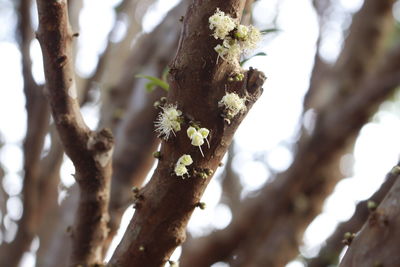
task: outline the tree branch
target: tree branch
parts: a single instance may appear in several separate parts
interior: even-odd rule
[[[308,260],[307,267],[323,267],[338,264],[339,255],[342,250],[344,246],[343,241],[344,236],[346,232],[354,233],[358,232],[367,219],[370,214],[370,210],[368,208],[368,202],[372,201],[378,205],[380,204],[382,200],[386,195],[395,182],[398,176],[391,173],[387,174],[385,182],[381,186],[369,199],[359,202],[356,207],[355,211],[352,217],[347,221],[342,223],[338,226],[333,234],[327,239],[326,243],[319,253],[317,257]]]
[[[398,225],[400,224],[400,205],[398,205],[400,198],[399,189],[400,191],[400,167],[399,164],[392,169],[391,175],[395,176],[396,182],[376,210],[370,215],[368,220],[351,244],[339,266],[345,267],[348,266],[398,266],[400,263],[400,256],[398,252],[398,248],[400,244],[400,233]]]
[[[327,195],[331,192],[341,176],[337,169],[337,163],[348,146],[353,143],[356,135],[363,125],[377,109],[378,105],[394,91],[399,82],[399,67],[400,49],[396,48],[385,57],[385,63],[376,70],[374,74],[357,83],[360,88],[356,87],[354,93],[344,98],[338,93],[322,111],[316,123],[312,136],[304,135],[300,140],[296,156],[291,166],[285,173],[279,174],[276,180],[265,187],[256,199],[250,200],[243,204],[239,215],[226,229],[216,232],[205,238],[194,240],[198,245],[184,255],[181,262],[183,266],[207,266],[219,260],[226,259],[236,250],[237,259],[234,266],[242,264],[266,264],[270,266],[281,266],[297,254],[298,245],[302,234],[309,222],[320,212],[322,204]],[[277,238],[277,234],[283,234],[282,225],[284,221],[288,222],[287,233],[291,236],[286,239]],[[337,88],[345,88],[346,80],[336,80]],[[304,205],[299,212],[298,207],[302,201]],[[381,15],[390,16],[390,8],[386,13]]]
[[[159,111],[154,106],[154,102],[167,94],[160,88],[151,93],[144,92],[143,83],[138,82],[133,73],[139,73],[154,74],[159,77],[161,77],[167,65],[173,58],[174,52],[178,44],[180,31],[178,17],[185,12],[189,4],[189,0],[184,0],[169,12],[164,20],[152,33],[143,35],[140,37],[135,46],[130,57],[137,60],[130,63],[122,80],[114,90],[120,92],[128,92],[128,88],[132,88],[135,93],[135,97],[131,100],[131,104],[126,114],[122,119],[119,126],[116,130],[116,143],[113,161],[113,175],[111,189],[110,206],[109,210],[110,214],[110,231],[105,246],[105,250],[118,230],[123,213],[132,202],[132,186],[141,187],[150,169],[154,162],[154,158],[152,154],[157,148],[159,142],[154,131],[154,122]],[[146,99],[143,107],[139,109],[136,104],[139,93],[145,94]]]
[[[113,144],[111,133],[107,130],[103,130],[97,133],[91,132],[84,122],[79,108],[73,70],[71,45],[73,37],[73,33],[70,28],[68,20],[67,2],[65,0],[53,1],[37,0],[39,19],[39,27],[37,35],[42,49],[46,82],[47,93],[54,121],[66,152],[73,162],[76,170],[76,179],[80,187],[80,202],[75,226],[73,232],[73,247],[71,257],[71,266],[100,264],[102,262],[101,247],[107,232],[109,188],[111,172],[111,156]]]
[[[228,1],[194,1],[189,8],[184,20],[184,26],[178,51],[170,69],[170,89],[168,97],[168,103],[176,103],[187,119],[182,125],[182,131],[176,133],[176,138],[162,143],[161,152],[162,157],[150,182],[141,192],[142,200],[121,242],[117,248],[109,264],[111,266],[162,266],[169,258],[175,248],[185,240],[185,229],[191,214],[198,203],[212,175],[208,175],[206,179],[200,177],[191,171],[192,177],[184,180],[172,174],[174,166],[180,156],[188,153],[192,155],[194,168],[207,176],[206,172],[213,173],[218,166],[232,139],[233,134],[244,117],[245,113],[235,118],[229,126],[221,117],[221,111],[218,107],[218,101],[225,95],[225,87],[230,74],[239,68],[238,61],[233,64],[222,60],[217,64],[217,55],[213,49],[217,42],[211,35],[208,25],[208,19],[218,7],[232,16],[239,19],[244,7],[244,1],[232,0]],[[248,95],[247,111],[261,94],[261,87],[265,79],[263,74],[253,69],[245,73],[245,79],[241,82],[233,83],[230,90],[235,91],[240,95]],[[210,149],[206,150],[203,158],[197,148],[192,146],[186,134],[186,130],[189,125],[189,120],[195,121],[210,130]]]

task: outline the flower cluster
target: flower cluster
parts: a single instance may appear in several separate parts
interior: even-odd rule
[[[244,98],[239,97],[236,93],[226,93],[218,103],[219,107],[224,107],[227,118],[230,119],[237,115],[239,113],[246,110],[246,106],[245,103],[246,99]]]
[[[224,39],[231,31],[235,29],[236,25],[236,21],[228,15],[225,15],[225,13],[221,11],[220,11],[218,7],[216,11],[209,19],[209,29],[214,30],[214,34],[213,35],[215,39]]]
[[[181,114],[183,113],[179,110],[178,110],[176,105],[174,105],[170,104],[170,105],[163,107],[161,107],[162,109],[155,122],[155,127],[156,127],[155,131],[158,132],[158,137],[163,137],[167,141],[171,134],[171,132],[174,136],[176,131],[177,132],[181,130],[181,126],[180,125],[182,121]]]
[[[175,166],[175,167],[174,171],[177,176],[181,176],[183,179],[185,174],[188,174],[187,166],[191,165],[193,162],[193,161],[190,155],[184,154],[178,160]]]
[[[247,26],[238,24],[235,19],[232,18],[228,15],[221,11],[217,8],[216,12],[209,18],[209,28],[214,31],[213,35],[215,39],[220,39],[224,41],[213,48],[218,54],[218,55],[225,60],[230,61],[234,60],[238,58],[242,52],[251,50],[256,48],[257,44],[261,39],[261,32],[253,26]]]
[[[194,127],[190,126],[189,128],[188,126],[187,133],[188,136],[191,140],[191,144],[194,146],[198,146],[202,155],[204,156],[201,147],[204,143],[204,140],[206,140],[209,148],[210,146],[210,145],[207,139],[208,136],[210,131],[206,128],[203,128],[197,129]]]

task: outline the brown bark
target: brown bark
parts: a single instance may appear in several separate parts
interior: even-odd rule
[[[344,67],[340,71],[340,80],[330,80],[337,90],[333,97],[321,111],[314,130],[310,137],[306,132],[300,140],[294,161],[290,168],[265,187],[256,199],[249,200],[242,205],[241,214],[224,230],[215,232],[208,237],[193,240],[193,245],[189,247],[181,262],[182,266],[207,266],[219,260],[228,259],[234,252],[237,256],[233,266],[241,266],[246,263],[250,266],[281,266],[297,255],[298,246],[304,229],[320,211],[323,202],[341,177],[337,169],[337,163],[341,156],[354,141],[356,135],[361,127],[376,110],[378,104],[391,94],[399,83],[398,74],[398,64],[399,50],[395,49],[393,54],[387,55],[386,62],[372,75],[365,77],[373,68],[368,64],[382,53],[379,48],[380,40],[375,40],[375,35],[371,37],[374,45],[368,46],[371,59],[366,59],[355,56],[355,61],[348,66],[367,64],[361,70],[364,76],[358,74],[351,83],[349,82],[352,72]],[[388,3],[393,1],[380,2],[386,8],[384,13],[381,9],[377,9],[382,18],[377,21],[390,21],[391,15]],[[370,14],[372,6],[369,2],[358,12]],[[384,37],[389,28],[384,26],[378,36]],[[364,20],[366,28],[370,28],[368,15]],[[303,202],[307,204],[298,211],[298,204]],[[348,94],[352,90],[359,90],[360,92]],[[363,39],[368,43],[368,34]],[[357,46],[351,42],[346,46]],[[288,222],[285,227],[283,222]],[[355,51],[355,47],[349,50]]]
[[[37,0],[39,19],[39,27],[37,35],[42,49],[46,82],[47,93],[54,121],[66,153],[73,161],[76,171],[75,177],[80,187],[80,199],[77,218],[73,231],[73,246],[71,256],[71,266],[100,264],[102,262],[101,247],[107,232],[109,188],[111,172],[111,156],[113,144],[112,136],[109,131],[103,130],[97,133],[90,131],[84,122],[79,108],[73,70],[71,44],[74,37],[69,25],[68,18],[67,4],[66,0],[48,2],[43,0]]]
[[[398,252],[398,248],[400,244],[400,229],[398,226],[400,223],[400,205],[398,204],[400,200],[400,166],[398,165],[392,169],[392,175],[396,176],[396,182],[376,210],[370,215],[368,220],[352,242],[342,261],[339,266],[400,266],[400,256]]]
[[[114,171],[112,180],[109,213],[110,211],[110,231],[105,246],[106,250],[118,230],[123,213],[132,202],[132,186],[141,187],[150,169],[154,162],[153,152],[158,148],[159,142],[154,131],[154,122],[159,111],[154,106],[154,102],[166,95],[165,91],[160,88],[155,89],[153,93],[147,93],[143,87],[143,83],[138,82],[132,73],[138,73],[140,72],[160,77],[168,64],[172,59],[179,40],[179,22],[177,18],[186,11],[189,4],[189,0],[184,0],[177,6],[167,14],[165,19],[152,33],[141,36],[132,52],[131,58],[137,60],[127,65],[125,77],[114,90],[120,92],[127,92],[129,88],[133,88],[133,93],[135,93],[130,106],[116,131],[116,143],[113,160],[113,167]],[[146,99],[141,108],[138,108],[136,103],[139,94],[145,94]]]
[[[185,229],[190,216],[200,199],[212,175],[205,179],[199,177],[191,171],[192,177],[184,180],[172,174],[174,165],[182,154],[191,154],[194,162],[192,166],[201,172],[207,170],[214,172],[227,149],[234,133],[245,114],[239,115],[229,126],[221,117],[221,111],[218,107],[218,102],[225,93],[225,86],[231,72],[239,67],[237,62],[232,64],[222,60],[217,64],[217,55],[213,49],[217,43],[213,38],[208,27],[208,19],[215,11],[217,7],[234,17],[239,19],[244,7],[244,1],[230,0],[232,1],[194,1],[189,8],[184,20],[184,26],[178,51],[170,69],[170,89],[168,97],[168,103],[177,103],[179,108],[185,115],[186,121],[182,123],[182,131],[178,132],[175,138],[162,143],[161,152],[162,157],[152,178],[149,183],[140,193],[143,198],[121,242],[117,248],[109,264],[111,266],[162,266],[169,258],[174,249],[185,240]],[[257,100],[261,93],[261,87],[265,79],[262,73],[254,70],[245,73],[245,79],[241,82],[233,83],[229,90],[236,91],[240,96],[248,95],[247,110]],[[211,148],[204,151],[204,159],[197,148],[191,145],[184,129],[188,127],[189,120],[198,121],[202,127],[210,129],[211,135],[210,142]]]
[[[371,212],[368,208],[368,202],[372,201],[378,205],[380,204],[382,200],[386,195],[397,180],[397,176],[392,173],[389,173],[386,178],[385,182],[381,186],[370,198],[364,201],[359,202],[356,207],[355,211],[352,217],[347,221],[342,223],[337,227],[335,231],[327,240],[325,245],[321,249],[317,257],[308,260],[307,265],[309,267],[323,267],[328,266],[334,264],[338,264],[339,256],[344,246],[343,239],[346,232],[355,233],[359,231],[362,226],[366,221]]]

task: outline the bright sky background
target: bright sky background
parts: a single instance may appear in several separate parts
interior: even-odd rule
[[[236,140],[238,147],[234,162],[245,186],[244,196],[250,192],[259,188],[267,181],[271,171],[267,165],[274,171],[284,171],[290,164],[292,159],[291,146],[295,141],[295,136],[304,95],[307,89],[315,50],[315,43],[318,32],[316,17],[309,0],[260,0],[255,4],[254,13],[256,24],[259,28],[270,28],[273,17],[267,15],[267,10],[273,10],[279,5],[280,11],[277,22],[278,27],[281,31],[273,38],[266,38],[259,50],[266,52],[269,56],[254,58],[245,65],[252,66],[264,71],[268,78],[264,87],[264,94],[254,107],[236,134]],[[400,110],[397,103],[389,102],[384,104],[371,122],[364,126],[356,143],[354,156],[348,155],[343,160],[343,171],[348,178],[338,184],[333,195],[329,197],[325,204],[323,213],[316,218],[306,231],[301,252],[306,256],[312,256],[316,254],[320,245],[332,232],[340,221],[346,220],[352,215],[356,203],[370,196],[382,182],[385,175],[398,160],[400,148]],[[21,69],[21,57],[17,46],[9,36],[14,30],[16,18],[5,8],[0,8],[0,24],[10,26],[0,28],[0,78],[3,85],[0,91],[0,134],[6,144],[0,151],[0,160],[8,173],[2,184],[11,197],[7,203],[8,213],[4,219],[9,230],[15,229],[14,221],[20,218],[22,205],[18,196],[21,192],[22,182],[20,177],[22,165],[22,155],[21,146],[26,128],[26,118],[22,88]],[[120,1],[95,1],[85,0],[80,22],[81,26],[77,66],[80,73],[86,75],[92,71],[99,53],[104,49],[104,41],[115,18],[111,8]],[[196,210],[188,228],[194,236],[206,234],[213,228],[223,228],[230,222],[231,216],[229,208],[222,204],[218,204],[221,192],[221,188],[217,180],[213,178],[203,198],[207,205],[207,210]],[[337,57],[342,40],[341,27],[347,23],[344,17],[337,11],[336,20],[330,23],[326,33],[329,37],[324,42],[321,51],[325,60],[333,60]],[[159,0],[150,10],[144,19],[144,30],[149,31],[160,22],[163,15],[178,0]],[[43,82],[42,62],[39,45],[35,39],[31,47],[35,78],[39,82]],[[337,9],[355,13],[360,7],[363,0],[341,0]],[[66,161],[62,168],[62,180],[67,186],[73,183],[70,174],[74,172],[70,161]],[[98,119],[96,109],[87,108],[83,110],[85,118],[94,129]],[[21,267],[31,267],[34,263],[34,257],[31,252],[24,259]],[[295,267],[304,266],[298,261],[294,261],[286,266]],[[125,214],[123,222],[125,227],[132,214]],[[32,245],[32,252],[38,248],[38,240]],[[0,236],[0,240],[10,240],[12,236]],[[354,162],[352,173],[348,167],[349,163]],[[222,267],[227,265],[219,263],[213,267]],[[11,4],[9,0],[4,2],[4,7]],[[179,256],[180,250],[173,256]]]

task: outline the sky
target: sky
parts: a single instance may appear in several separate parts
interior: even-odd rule
[[[280,7],[276,25],[280,31],[272,37],[267,37],[256,52],[263,51],[268,56],[252,58],[246,65],[258,68],[264,72],[268,78],[264,86],[264,93],[244,121],[236,134],[235,139],[237,145],[234,165],[245,188],[243,197],[262,186],[268,180],[272,172],[284,171],[292,161],[291,147],[295,143],[299,116],[302,110],[303,97],[308,87],[318,32],[317,19],[309,0],[259,0],[254,7],[255,25],[261,29],[271,27],[272,18],[267,11]],[[323,213],[316,218],[306,231],[301,252],[306,256],[315,256],[321,244],[332,232],[338,223],[347,219],[353,214],[356,203],[370,196],[381,185],[386,173],[398,162],[400,143],[400,110],[392,101],[383,104],[380,110],[369,123],[364,126],[357,140],[353,155],[346,155],[342,160],[342,172],[347,178],[338,183],[333,194],[325,202]],[[21,174],[22,162],[21,144],[26,130],[26,117],[24,106],[23,83],[21,77],[21,57],[16,44],[10,37],[16,18],[5,8],[0,10],[0,24],[9,26],[0,29],[0,77],[3,85],[0,92],[0,135],[5,143],[0,152],[0,160],[8,172],[2,184],[10,197],[7,203],[8,215],[0,214],[0,218],[4,217],[7,226],[11,233],[16,230],[14,221],[20,219],[22,203],[18,196],[22,188]],[[95,1],[85,0],[80,22],[79,52],[76,65],[80,75],[89,75],[94,68],[98,55],[104,48],[104,42],[115,18],[112,9],[119,1]],[[187,228],[195,236],[203,235],[215,228],[220,229],[228,225],[231,219],[231,212],[227,206],[219,203],[221,188],[217,180],[213,178],[202,200],[207,203],[207,210],[196,210]],[[328,36],[322,44],[321,52],[324,60],[331,61],[336,59],[343,40],[340,28],[347,23],[346,17],[337,12],[334,21],[330,23],[324,33]],[[177,0],[158,0],[143,18],[143,29],[148,32],[158,24],[169,8],[176,4]],[[40,83],[44,81],[40,48],[36,39],[31,46],[35,79]],[[336,10],[352,13],[361,8],[362,0],[340,0]],[[69,174],[74,172],[72,163],[67,158],[62,167],[62,182],[69,187],[74,182]],[[90,127],[95,128],[98,120],[98,109],[91,107],[81,110]],[[34,254],[27,253],[21,267],[31,267],[34,263]],[[128,209],[128,213],[124,215],[122,233],[133,213],[133,209]],[[286,267],[303,267],[301,261],[293,261]],[[32,252],[37,249],[39,243],[36,239],[32,247]],[[13,235],[4,237],[0,236],[0,240],[11,240]],[[227,265],[218,262],[212,267],[222,267]],[[180,252],[179,248],[173,256],[178,257]],[[9,1],[3,0],[5,7]],[[400,13],[396,11],[398,18]]]

